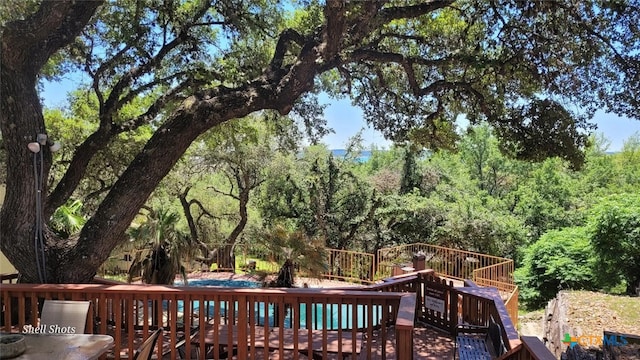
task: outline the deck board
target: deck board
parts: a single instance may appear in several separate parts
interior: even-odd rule
[[[247,342],[251,347],[273,350],[288,350],[309,351],[309,333],[307,329],[298,329],[297,341],[294,341],[295,329],[273,327],[269,329],[268,337],[266,335],[265,328],[256,326],[255,329],[255,340],[251,343],[250,335],[247,335]],[[315,330],[311,332],[312,351],[322,353],[325,348],[327,353],[340,353],[344,354],[359,353],[362,347],[362,333],[356,333],[355,348],[352,333],[344,330],[341,334],[337,331],[326,331],[326,335],[322,330]],[[229,335],[229,329],[227,325],[220,325],[218,329],[211,327],[205,328],[205,344],[210,345],[218,344],[224,346],[228,345],[230,337],[234,346],[238,344],[238,328],[234,326],[231,338]],[[199,345],[199,338],[195,338],[192,342],[195,346]],[[249,329],[247,329],[247,334],[249,334]]]

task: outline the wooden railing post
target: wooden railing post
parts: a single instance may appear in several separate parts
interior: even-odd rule
[[[401,298],[395,327],[396,335],[396,344],[397,360],[413,360],[413,335],[416,301],[416,293],[406,293]]]
[[[459,299],[458,292],[451,287],[449,291],[449,325],[450,333],[453,334],[455,333],[455,330],[458,324],[458,316],[459,316],[458,312],[459,308],[458,303]]]

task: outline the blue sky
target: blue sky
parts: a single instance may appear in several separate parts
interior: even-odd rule
[[[325,111],[325,116],[329,126],[335,130],[335,134],[330,134],[323,139],[326,144],[332,149],[344,148],[348,142],[349,138],[353,137],[359,130],[364,129],[363,136],[364,144],[365,148],[369,148],[371,144],[375,144],[379,147],[389,148],[390,142],[386,141],[380,133],[367,126],[367,125],[362,119],[362,111],[358,108],[352,107],[349,100],[340,100],[326,99],[330,104]],[[600,111],[596,113],[594,118],[590,121],[598,125],[596,132],[602,134],[611,143],[607,151],[617,151],[621,150],[624,143],[629,137],[635,133],[640,133],[640,121],[622,117]]]
[[[363,119],[362,112],[359,108],[352,106],[349,99],[337,100],[322,96],[320,100],[329,104],[325,111],[325,115],[329,127],[333,128],[335,133],[324,136],[323,141],[331,149],[338,149],[345,148],[350,138],[356,135],[358,131],[363,130],[362,136],[364,148],[369,148],[373,143],[379,148],[389,148],[391,144],[377,131],[368,126]],[[602,133],[610,142],[609,151],[618,151],[622,148],[624,141],[636,132],[640,133],[640,121],[601,112],[597,112],[592,122],[598,125],[597,132]],[[65,105],[67,92],[74,88],[76,83],[67,77],[60,82],[52,83],[45,83],[42,95],[45,105],[49,107]]]

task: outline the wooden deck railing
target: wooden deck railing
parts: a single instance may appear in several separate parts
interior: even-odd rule
[[[556,358],[550,350],[546,348],[539,338],[532,336],[521,336],[521,343],[519,344],[511,350],[501,356],[498,360],[557,360]]]
[[[474,286],[457,288],[451,281],[438,278],[432,269],[386,279],[381,283],[361,288],[323,289],[232,289],[112,284],[108,283],[96,284],[38,285],[8,284],[1,287],[3,311],[1,327],[3,331],[21,331],[26,324],[37,325],[38,311],[43,299],[92,300],[87,332],[112,334],[116,345],[111,354],[113,358],[129,357],[140,340],[160,325],[168,330],[165,338],[161,339],[157,356],[174,359],[178,355],[173,345],[182,338],[191,336],[195,326],[201,328],[194,345],[187,341],[185,348],[187,354],[199,349],[202,358],[206,341],[212,344],[214,359],[222,355],[223,344],[235,343],[238,359],[253,357],[265,346],[283,356],[283,351],[292,351],[295,359],[299,353],[307,354],[310,345],[316,356],[326,358],[328,353],[339,353],[338,358],[358,350],[362,359],[376,353],[375,358],[385,358],[386,349],[393,349],[395,359],[413,359],[413,327],[416,320],[452,334],[457,324],[464,323],[486,326],[491,318],[502,327],[502,339],[508,351],[499,358],[513,360],[553,360],[553,355],[537,338],[519,337],[500,292],[493,288]],[[391,343],[388,325],[394,327],[395,340]],[[201,329],[218,329],[208,334]],[[357,344],[355,351],[350,344]]]
[[[433,270],[428,269],[384,279],[383,283],[372,285],[362,289],[372,291],[413,292],[416,294],[415,301],[415,319],[452,334],[456,325],[464,323],[482,326],[487,326],[491,317],[501,326],[501,335],[507,350],[498,360],[556,360],[553,355],[537,337],[519,337],[516,325],[511,319],[512,311],[509,307],[518,302],[503,302],[501,292],[494,288],[481,287],[476,285],[472,288],[463,288],[454,286],[453,282],[438,278]],[[517,286],[512,294],[516,299],[518,292]]]
[[[329,265],[327,270],[322,276],[328,279],[334,279],[346,281],[365,283],[372,283],[375,270],[374,265],[374,254],[346,250],[328,249],[328,257],[327,264]]]
[[[359,291],[311,289],[234,289],[133,285],[70,284],[52,285],[7,284],[1,288],[4,318],[2,326],[4,331],[23,331],[26,325],[38,326],[39,310],[44,299],[90,300],[92,304],[87,326],[88,332],[112,335],[116,343],[111,356],[116,359],[131,356],[139,340],[160,326],[168,330],[166,339],[160,339],[158,358],[164,354],[175,360],[178,352],[173,347],[181,338],[191,336],[193,327],[200,327],[199,339],[201,359],[205,353],[205,341],[214,347],[214,352],[219,352],[222,345],[233,343],[239,359],[256,358],[256,352],[261,350],[257,344],[282,353],[286,350],[292,351],[295,359],[299,353],[313,351],[324,356],[329,353],[348,354],[359,352],[385,352],[374,347],[387,343],[387,326],[395,324],[397,359],[410,359],[410,353],[404,353],[409,345],[397,343],[411,340],[416,295],[386,292],[375,293]],[[184,345],[187,354],[196,347],[189,342]],[[210,337],[204,329],[212,329]],[[280,336],[270,337],[276,331]],[[353,347],[343,344],[359,344]]]
[[[438,273],[453,279],[464,280],[472,277],[475,270],[495,265],[510,260],[505,258],[469,251],[422,243],[415,243],[377,250],[377,271],[376,278],[379,279],[391,276],[393,267],[396,266],[413,266],[413,255],[420,253],[425,254],[425,260],[426,268],[433,269]]]
[[[512,259],[505,259],[503,261],[493,265],[473,270],[473,281],[479,286],[487,286],[494,287],[500,291],[504,299],[506,296],[505,303],[507,309],[513,323],[517,326],[518,318],[518,302],[519,290],[515,282],[513,274],[514,272],[514,264]]]
[[[404,266],[413,266],[413,255],[420,253],[425,254],[425,268],[433,270],[441,276],[458,280],[472,279],[479,286],[495,287],[502,295],[513,323],[517,325],[518,317],[518,298],[519,292],[514,280],[514,260],[474,252],[421,243],[416,243],[389,248],[379,249],[377,256],[377,277],[386,277],[391,275],[393,267]]]

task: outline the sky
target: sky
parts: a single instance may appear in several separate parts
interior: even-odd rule
[[[322,95],[320,101],[329,104],[325,110],[325,116],[328,126],[333,129],[334,133],[328,135],[323,138],[323,142],[331,149],[342,149],[346,147],[350,138],[362,130],[363,145],[366,150],[373,145],[381,149],[389,149],[392,143],[385,140],[381,133],[369,127],[363,119],[362,112],[359,108],[352,106],[349,99],[334,100]],[[596,132],[603,134],[610,144],[607,150],[613,152],[621,150],[625,140],[635,133],[640,133],[640,121],[601,112],[597,112],[592,121],[598,125]],[[59,82],[53,83],[45,83],[42,95],[46,107],[65,106],[67,92],[73,89],[76,83],[68,77]]]
[[[362,117],[362,111],[358,108],[351,105],[348,99],[344,100],[322,99],[330,102],[325,111],[325,116],[327,120],[328,126],[334,129],[336,133],[325,136],[323,139],[330,149],[338,149],[345,148],[350,138],[362,129],[366,130],[363,133],[364,147],[369,148],[371,144],[375,144],[379,148],[389,148],[391,143],[385,140],[381,133],[367,126]],[[632,135],[636,133],[640,134],[640,121],[622,117],[600,111],[594,115],[594,118],[590,121],[599,127],[594,132],[603,134],[610,144],[607,150],[614,152],[621,150],[625,141]]]

